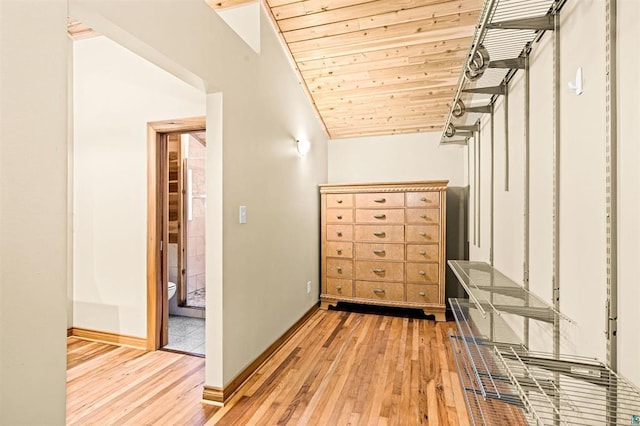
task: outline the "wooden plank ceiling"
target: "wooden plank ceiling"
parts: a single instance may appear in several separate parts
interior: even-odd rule
[[[266,0],[284,39],[331,138],[339,138],[433,131],[442,130],[454,94],[461,68],[468,51],[483,0]]]
[[[312,102],[332,139],[353,137],[436,131],[442,130],[454,95],[460,71],[469,48],[483,0],[264,0],[293,59]],[[251,2],[256,0],[205,0],[213,9],[223,9]],[[70,19],[69,28],[79,38],[93,35],[90,29]]]

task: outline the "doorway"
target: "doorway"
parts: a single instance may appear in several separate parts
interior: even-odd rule
[[[204,118],[151,122],[148,126],[148,293],[148,348],[153,350],[161,348],[200,355],[204,355],[205,315],[205,254],[206,168],[206,135]]]

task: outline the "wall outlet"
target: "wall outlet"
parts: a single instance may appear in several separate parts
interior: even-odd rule
[[[311,281],[308,281],[306,285],[306,288],[307,294],[310,294],[311,290]]]

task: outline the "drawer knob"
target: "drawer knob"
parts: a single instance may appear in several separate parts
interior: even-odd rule
[[[341,204],[343,202],[342,199],[338,199],[337,202],[339,204]]]
[[[342,287],[341,285],[336,285],[336,290],[341,291]]]
[[[344,234],[340,231],[338,231],[337,234],[338,237],[340,237]]]
[[[379,255],[383,255],[387,252],[384,250],[373,250],[373,253]]]
[[[426,232],[422,231],[418,233],[420,234],[419,235],[424,237],[426,236]]]
[[[427,294],[423,291],[420,291],[419,294],[420,296],[424,296]]]
[[[426,272],[421,270],[420,272],[419,270],[419,274],[423,276],[426,275]]]
[[[337,217],[336,215],[337,219],[342,219],[342,215],[337,215]]]
[[[421,218],[426,219],[427,216],[425,214],[421,214],[420,217]]]
[[[385,269],[383,268],[374,268],[373,271],[374,273],[381,274],[385,273]]]
[[[379,215],[374,215],[374,218],[379,219],[385,219],[386,217],[386,215],[384,214],[377,214]]]
[[[385,290],[380,288],[374,288],[372,291],[376,294],[384,294],[385,292]]]
[[[379,199],[374,199],[374,202],[379,203],[385,203],[386,201],[386,199],[384,198],[377,198]]]
[[[336,250],[337,254],[341,254],[342,253],[342,249],[338,249]]]
[[[374,232],[373,235],[379,237],[385,237],[386,235],[386,233],[381,231],[377,232]]]
[[[341,266],[337,266],[336,269],[338,272],[342,272],[342,268],[343,269]]]
[[[420,201],[426,202],[427,200],[427,198],[425,197],[421,197]]]
[[[422,251],[419,251],[419,254],[424,256],[425,254],[426,256],[426,252],[424,250],[420,250]]]

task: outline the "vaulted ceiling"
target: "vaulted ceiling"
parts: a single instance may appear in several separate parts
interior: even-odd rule
[[[273,17],[305,83],[308,92],[331,138],[336,138],[434,131],[442,130],[453,98],[462,66],[467,53],[482,4],[481,0],[271,0],[267,0]]]
[[[331,139],[352,137],[436,131],[442,130],[456,89],[461,69],[470,46],[483,1],[479,0],[264,0],[284,43],[288,48],[304,86]],[[225,9],[257,0],[205,0],[213,9]],[[80,34],[87,30],[78,23],[73,23]]]

